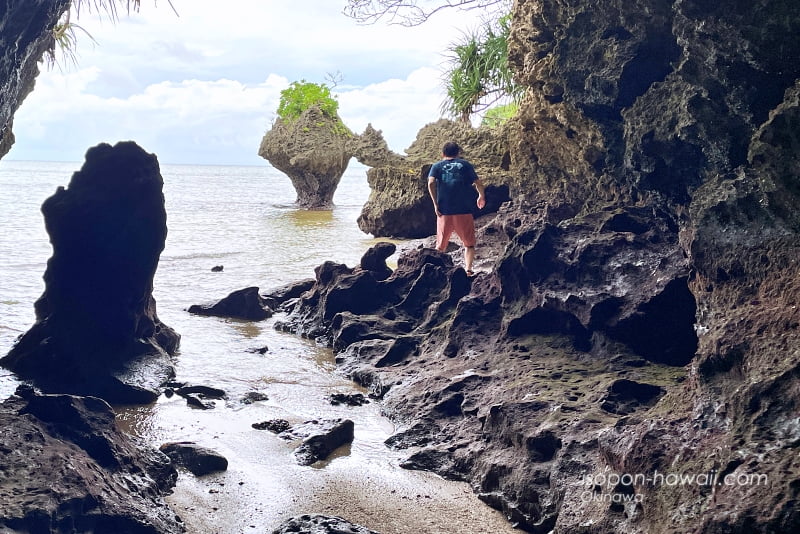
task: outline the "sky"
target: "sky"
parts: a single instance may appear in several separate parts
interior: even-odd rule
[[[51,69],[43,65],[34,90],[14,116],[16,143],[5,159],[80,162],[88,148],[102,142],[134,140],[165,164],[263,165],[264,161],[257,154],[259,143],[275,118],[281,90],[296,80],[324,83],[332,73],[342,74],[334,90],[340,104],[339,115],[350,129],[360,134],[369,123],[382,132],[391,148],[400,154],[412,143],[421,127],[440,118],[444,92],[441,82],[446,48],[480,23],[486,12],[449,10],[439,12],[419,27],[405,27],[381,21],[373,25],[360,25],[341,13],[346,0],[216,0],[172,0],[177,16],[166,0],[142,0],[140,13],[121,13],[116,23],[83,9],[75,22],[92,37],[78,30],[76,62],[63,58]]]

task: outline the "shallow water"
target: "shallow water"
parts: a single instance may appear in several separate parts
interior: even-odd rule
[[[274,319],[257,323],[189,315],[185,310],[189,305],[219,299],[231,291],[253,285],[264,289],[313,275],[313,269],[327,259],[353,265],[375,240],[359,231],[355,221],[368,192],[363,168],[348,170],[335,197],[336,208],[326,211],[304,211],[293,208],[294,193],[288,179],[268,167],[162,166],[169,232],[154,284],[160,319],[183,335],[177,361],[177,380],[223,388],[228,399],[215,402],[215,409],[203,411],[188,407],[181,397],[164,398],[151,406],[117,407],[120,426],[156,446],[168,441],[191,440],[219,451],[229,459],[229,471],[200,478],[183,473],[169,501],[192,533],[267,532],[288,515],[317,512],[338,515],[385,533],[513,532],[502,516],[479,502],[467,485],[447,482],[432,474],[401,470],[398,465],[404,456],[385,447],[382,442],[395,430],[376,402],[360,407],[333,407],[324,399],[329,393],[360,391],[354,384],[336,372],[331,352],[298,337],[273,330]],[[0,353],[6,354],[16,337],[33,323],[33,303],[43,290],[42,274],[51,251],[38,206],[61,185],[66,185],[77,164],[17,162],[0,161],[0,196],[6,209],[0,212]],[[268,431],[254,430],[250,424],[279,417],[293,422],[347,416],[355,421],[356,440],[322,465],[303,467],[295,463],[291,446]],[[12,375],[0,368],[0,394],[4,399],[18,384]],[[250,391],[264,392],[269,400],[246,405],[240,401]],[[224,265],[223,273],[210,272],[214,265]],[[270,348],[264,355],[252,351],[265,346]]]

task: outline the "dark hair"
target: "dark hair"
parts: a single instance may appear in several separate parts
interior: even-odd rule
[[[446,142],[443,148],[443,155],[447,157],[457,157],[461,152],[461,148],[457,143],[453,142]]]

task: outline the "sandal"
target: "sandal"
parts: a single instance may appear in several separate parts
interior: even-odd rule
[[[475,276],[475,273],[471,270],[467,270],[466,273],[469,278],[470,276],[470,278]]]

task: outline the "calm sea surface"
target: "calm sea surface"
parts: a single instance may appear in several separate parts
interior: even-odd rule
[[[505,519],[479,502],[466,485],[446,482],[431,474],[401,470],[397,467],[403,456],[384,447],[383,442],[395,429],[374,403],[359,408],[333,407],[324,398],[332,392],[356,392],[359,388],[336,372],[331,352],[299,338],[273,330],[273,319],[257,323],[189,315],[185,310],[192,304],[216,300],[232,291],[254,285],[264,289],[312,276],[314,267],[329,259],[353,266],[376,240],[358,230],[356,219],[369,194],[364,168],[356,167],[347,171],[334,197],[335,209],[327,211],[303,211],[293,207],[295,195],[289,179],[270,167],[162,166],[169,233],[156,275],[154,292],[160,319],[183,335],[176,363],[178,380],[221,387],[229,395],[212,410],[200,411],[189,408],[180,397],[162,398],[151,406],[117,407],[120,426],[156,446],[167,441],[191,440],[216,449],[230,459],[229,471],[197,479],[183,473],[169,502],[194,534],[268,531],[289,514],[316,512],[340,515],[384,533],[513,532]],[[61,185],[65,186],[80,164],[0,161],[0,324],[0,355],[8,352],[16,338],[34,322],[33,304],[44,289],[42,278],[51,250],[40,210],[41,203]],[[347,416],[356,422],[356,441],[323,466],[301,467],[292,459],[291,446],[268,432],[253,430],[251,423],[277,418],[293,421]],[[0,399],[11,394],[18,383],[10,372],[0,368]],[[246,404],[241,401],[253,391],[267,395],[269,400]],[[270,348],[264,356],[252,350],[266,346]],[[210,272],[215,265],[224,265],[223,273]]]
[[[303,278],[313,277],[313,268],[328,259],[353,265],[374,240],[359,230],[355,221],[369,193],[364,170],[360,168],[347,172],[338,188],[333,211],[306,211],[293,208],[294,191],[288,178],[269,167],[164,166],[162,170],[168,222],[168,238],[156,275],[154,292],[161,320],[178,330],[184,336],[184,349],[220,342],[220,333],[209,329],[207,320],[192,318],[183,311],[190,305],[223,297],[231,291],[252,285],[267,288]],[[34,320],[33,302],[44,290],[42,276],[51,250],[40,209],[41,204],[60,185],[67,185],[72,173],[80,168],[78,163],[12,162],[0,161],[0,275],[0,353],[6,353],[17,336],[27,330]],[[214,265],[224,265],[223,273],[211,273]],[[240,324],[239,329],[251,328]],[[4,397],[8,390],[0,390]]]

